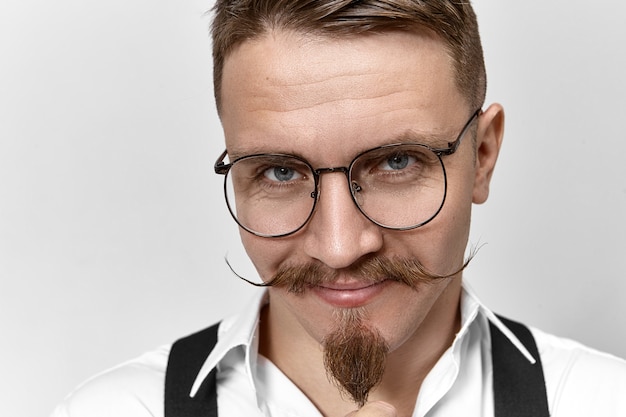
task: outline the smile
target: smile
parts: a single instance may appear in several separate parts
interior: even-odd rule
[[[328,283],[312,288],[312,290],[322,301],[335,307],[344,308],[354,308],[363,306],[369,303],[378,295],[379,295],[390,282],[387,279],[376,283],[367,283],[355,281],[347,283],[342,283],[338,282]]]

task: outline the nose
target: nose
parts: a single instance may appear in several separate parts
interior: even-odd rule
[[[305,230],[305,251],[310,257],[323,263],[330,268],[337,269],[348,267],[363,256],[379,251],[383,244],[383,238],[382,229],[367,219],[358,209],[351,198],[346,182],[346,176],[340,172],[329,172],[320,177],[320,194],[315,211]]]

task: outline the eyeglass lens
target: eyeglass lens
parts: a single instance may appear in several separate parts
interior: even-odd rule
[[[381,226],[394,229],[409,229],[426,223],[438,213],[445,199],[446,187],[445,171],[440,157],[428,147],[415,144],[402,144],[378,148],[366,152],[357,157],[350,166],[348,178],[350,191],[354,201],[364,215]],[[262,236],[282,236],[296,231],[306,223],[313,212],[317,197],[316,182],[317,175],[309,164],[298,158],[284,155],[255,155],[237,160],[232,166],[226,177],[225,189],[228,206],[238,223],[247,230]]]

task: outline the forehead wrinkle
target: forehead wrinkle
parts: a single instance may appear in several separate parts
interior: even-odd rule
[[[335,42],[331,39],[305,35],[288,31],[271,31],[264,36],[242,43],[225,62],[224,91],[230,89],[232,94],[222,96],[224,103],[231,101],[230,105],[224,106],[224,112],[235,103],[244,104],[248,111],[261,110],[286,112],[299,110],[308,111],[319,105],[334,107],[348,111],[353,103],[380,100],[380,110],[384,111],[389,105],[384,102],[386,97],[391,103],[395,96],[405,94],[408,101],[414,96],[423,96],[421,89],[426,87],[405,76],[405,72],[392,65],[381,66],[380,60],[356,59],[361,52],[367,55],[368,42],[363,45],[364,40],[374,40],[376,46],[385,35],[362,37]],[[418,65],[425,75],[443,76],[428,65]],[[407,61],[408,66],[415,64],[409,55],[389,57],[395,61]],[[410,36],[411,42],[418,41],[429,50],[439,47],[420,41],[420,37]],[[347,61],[343,62],[335,54],[345,50]],[[324,52],[330,44],[332,50],[339,49],[333,54]],[[446,53],[444,60],[449,67],[449,58]],[[306,53],[309,47],[313,47],[313,54]],[[246,79],[251,82],[242,83],[237,80]],[[263,64],[258,66],[259,59]]]
[[[377,76],[381,75],[379,72],[365,73],[359,70],[353,70],[351,71],[344,71],[337,73],[324,76],[321,71],[312,71],[307,74],[310,77],[317,75],[319,76],[317,79],[313,78],[309,78],[305,81],[301,82],[294,81],[290,81],[290,77],[286,77],[284,71],[278,76],[272,77],[274,78],[267,77],[267,81],[271,84],[272,87],[299,87],[309,85],[314,86],[318,84],[326,83],[333,80],[337,80],[359,78]],[[308,64],[312,67],[316,67],[322,62],[312,62]],[[301,71],[294,71],[297,78],[301,78]]]
[[[369,85],[375,85],[381,81],[379,77],[366,83],[354,81],[355,77],[363,78],[369,76],[365,74],[357,75],[344,75],[317,81],[310,81],[297,83],[269,82],[259,91],[258,85],[256,91],[242,92],[244,94],[248,94],[251,99],[249,110],[282,113],[312,109],[319,106],[333,106],[349,108],[351,103],[390,99],[399,95],[420,94],[417,92],[396,84],[393,90],[385,90],[381,87],[369,89],[364,86]]]
[[[256,81],[244,84],[232,81],[229,76],[231,72],[225,70],[224,90],[230,89],[237,96],[250,98],[249,107],[256,105],[263,109],[290,110],[307,109],[319,104],[336,104],[342,101],[359,100],[372,100],[410,92],[415,86],[405,83],[399,83],[402,78],[400,73],[389,73],[390,67],[381,68],[376,64],[371,64],[366,61],[338,64],[335,57],[324,56],[320,58],[297,52],[295,54],[277,55],[275,51],[268,51],[263,61],[267,64],[253,71],[251,65],[239,65],[232,68],[241,77]],[[248,48],[259,44],[259,40],[251,42]],[[253,51],[252,58],[259,58],[258,51]],[[240,55],[244,63],[250,56]],[[222,100],[228,101],[226,94]]]
[[[282,103],[282,105],[278,105],[279,103],[270,99],[266,100],[272,102],[262,106],[256,104],[247,110],[249,114],[272,114],[287,115],[299,112],[328,106],[332,106],[338,109],[351,107],[352,103],[377,100],[391,97],[397,94],[401,94],[401,92],[390,94],[382,94],[366,98],[360,97],[345,97],[332,99],[320,98],[319,100],[308,103],[304,103],[296,106],[295,103]],[[358,119],[366,117],[356,112],[347,117],[351,119]]]
[[[366,88],[352,89],[345,95],[345,89],[338,88],[345,96],[327,94],[333,89],[328,89],[326,94],[317,97],[313,94],[309,94],[305,91],[299,90],[293,94],[286,92],[278,93],[277,89],[268,88],[263,91],[250,91],[246,104],[239,108],[251,115],[261,115],[260,119],[265,121],[275,119],[277,124],[283,125],[280,127],[296,127],[290,123],[290,115],[294,114],[294,119],[298,118],[298,112],[305,111],[321,111],[325,107],[334,107],[333,111],[334,115],[345,114],[346,119],[356,120],[371,117],[350,109],[364,103],[380,101],[378,116],[399,111],[406,111],[413,112],[417,110],[413,103],[399,107],[394,97],[405,96],[407,101],[412,100],[413,96],[421,94],[417,90],[397,87],[392,91],[381,91],[367,90]],[[308,101],[303,103],[302,96]]]

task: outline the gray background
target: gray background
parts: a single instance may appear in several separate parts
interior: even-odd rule
[[[94,373],[202,327],[244,306],[252,290],[229,274],[223,260],[226,252],[242,272],[252,273],[222,199],[219,179],[212,172],[212,163],[222,149],[222,138],[212,99],[210,49],[205,12],[212,4],[207,0],[56,0],[1,0],[0,7],[0,275],[0,416],[45,416],[72,387]],[[624,132],[626,59],[624,51],[626,3],[615,1],[528,1],[476,0],[490,78],[488,101],[500,101],[507,111],[507,131],[489,202],[476,208],[471,242],[484,245],[468,271],[468,280],[489,306],[501,313],[621,356],[626,356],[626,264],[626,140]]]

